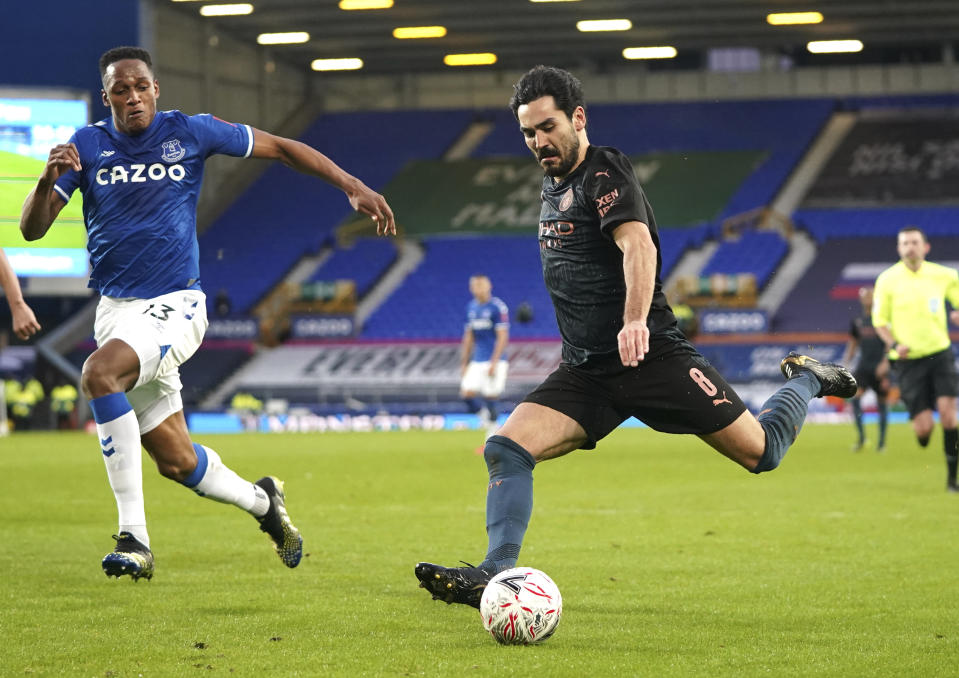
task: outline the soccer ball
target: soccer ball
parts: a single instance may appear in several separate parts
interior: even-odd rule
[[[492,578],[486,587],[481,598],[480,611],[485,629],[500,643],[509,645],[541,643],[554,633],[559,623],[562,610],[562,599],[559,589],[549,576],[537,569],[523,567],[505,570]]]

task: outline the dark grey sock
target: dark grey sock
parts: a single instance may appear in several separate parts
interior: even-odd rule
[[[776,468],[801,429],[808,410],[808,403],[820,391],[820,384],[812,374],[806,372],[788,381],[763,404],[758,420],[766,434],[765,452],[752,472],[759,473]]]
[[[479,567],[491,572],[498,572],[515,566],[532,511],[534,458],[522,447],[506,437],[495,435],[487,439],[484,455],[489,471],[489,480],[486,515],[488,539],[488,551],[486,557]]]

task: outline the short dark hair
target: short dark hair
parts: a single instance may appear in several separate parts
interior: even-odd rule
[[[901,228],[899,232],[900,234],[910,232],[918,232],[922,238],[923,242],[928,242],[928,239],[925,233],[920,227],[913,225],[908,225],[902,228]]]
[[[518,119],[517,112],[519,107],[545,96],[553,96],[557,108],[565,112],[571,120],[576,107],[585,106],[581,83],[575,76],[563,69],[541,65],[537,65],[525,74],[514,86],[514,91],[509,103],[510,108],[514,116]]]
[[[103,78],[108,67],[112,64],[119,61],[129,59],[134,59],[139,60],[145,63],[152,73],[153,71],[152,59],[148,51],[140,47],[128,46],[120,46],[111,49],[100,56],[99,63],[99,68],[101,79]]]

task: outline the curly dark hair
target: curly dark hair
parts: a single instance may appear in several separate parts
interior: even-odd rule
[[[581,83],[575,76],[563,69],[541,65],[537,65],[525,74],[514,86],[514,92],[510,99],[509,105],[514,117],[517,117],[518,108],[544,96],[552,96],[555,101],[557,108],[564,111],[571,120],[576,107],[585,106]]]
[[[139,60],[145,63],[152,73],[153,71],[152,59],[148,51],[140,47],[128,46],[120,46],[111,49],[102,54],[99,60],[99,68],[101,80],[105,74],[108,67],[112,64],[119,61],[129,59],[134,59]]]

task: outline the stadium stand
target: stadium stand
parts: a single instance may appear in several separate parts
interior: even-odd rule
[[[361,238],[346,246],[337,246],[330,257],[310,276],[309,281],[331,281],[341,279],[350,279],[355,281],[357,297],[362,298],[397,258],[396,246],[392,240],[384,238]]]
[[[663,228],[659,231],[662,265],[661,278],[665,280],[688,248],[700,247],[711,235],[713,228],[711,224],[707,224],[697,227],[681,228]]]
[[[959,94],[912,95],[864,96],[853,96],[841,98],[838,102],[838,107],[843,110],[858,110],[884,108],[909,109],[936,107],[959,106]]]
[[[218,385],[250,358],[253,351],[253,346],[219,346],[212,343],[201,347],[187,362],[180,366],[181,380],[183,384],[181,395],[186,406],[196,406],[207,393]]]
[[[470,237],[431,237],[423,239],[426,255],[424,261],[406,280],[371,316],[363,329],[361,337],[369,339],[395,338],[406,339],[452,339],[462,336],[467,304],[469,300],[468,281],[471,274],[486,273],[493,283],[493,294],[501,298],[514,314],[519,304],[525,301],[533,308],[533,320],[525,324],[513,322],[510,335],[515,338],[537,338],[559,336],[549,298],[543,283],[537,243],[534,237],[499,236],[495,237]]]
[[[736,239],[723,241],[700,273],[703,277],[715,274],[736,274],[747,273],[755,276],[757,286],[760,290],[770,278],[788,251],[788,245],[779,233],[747,231],[743,233]]]
[[[698,246],[718,232],[718,225],[723,217],[768,204],[829,115],[835,103],[830,100],[762,101],[642,105],[596,105],[589,108],[591,142],[613,144],[630,154],[686,150],[708,151],[759,150],[769,153],[733,195],[714,222],[686,228],[670,228],[670,224],[660,224],[663,262],[662,276],[666,277],[688,248]],[[547,337],[557,335],[549,300],[542,285],[536,249],[526,247],[526,238],[425,238],[426,260],[368,320],[361,338],[454,338],[460,336],[462,309],[468,299],[465,282],[472,270],[463,270],[463,262],[475,261],[477,251],[496,252],[477,267],[490,275],[497,293],[514,309],[520,301],[528,301],[538,310],[531,324],[513,327],[513,336]],[[763,251],[756,279],[766,282],[787,249],[780,237],[761,234],[755,244],[751,236],[725,247],[713,266],[726,272],[753,272],[755,247]],[[494,126],[490,134],[473,150],[472,157],[516,156],[524,152],[514,119],[508,110],[485,113]],[[523,289],[537,291],[533,299],[516,298]],[[784,126],[792,130],[788,136],[781,133]],[[409,318],[422,319],[413,326]],[[751,124],[741,124],[745,115]]]
[[[858,233],[851,238],[833,234],[821,246],[816,260],[797,283],[775,317],[774,330],[784,332],[843,332],[848,330],[850,319],[859,312],[858,287],[873,283],[877,274],[897,261],[896,246],[896,234],[902,222],[887,221],[870,235]],[[955,237],[956,230],[954,226],[950,237],[930,237],[932,245],[929,261],[954,264],[959,260],[959,238]],[[887,210],[872,210],[881,213]]]
[[[803,209],[795,211],[793,219],[796,224],[809,232],[820,245],[825,244],[828,239],[883,236],[894,237],[904,225],[917,225],[930,237],[955,237],[959,231],[959,207],[936,207],[841,208],[821,209]]]
[[[733,196],[720,218],[768,204],[834,109],[835,103],[832,99],[797,100],[734,101],[645,104],[590,105],[587,112],[590,141],[596,145],[614,145],[628,155],[657,151],[764,150],[770,154]],[[474,152],[474,157],[519,154],[522,150],[516,122],[509,111],[493,113],[494,130]]]
[[[275,162],[200,237],[200,264],[205,290],[227,289],[236,312],[248,312],[269,290],[273,288],[302,256],[317,251],[334,227],[352,212],[342,192],[317,179],[299,174]],[[373,188],[380,188],[410,159],[439,157],[455,140],[472,119],[472,113],[466,111],[406,112],[372,112],[323,115],[300,137],[303,142],[314,146]],[[376,129],[376,135],[367,132]]]
[[[718,236],[723,219],[769,203],[837,104],[834,100],[810,100],[637,105],[595,105],[589,109],[591,141],[609,143],[635,155],[651,152],[757,150],[768,154],[734,192],[713,222],[681,227],[660,223],[664,280],[688,250]],[[493,279],[494,293],[505,300],[514,316],[510,335],[515,339],[554,339],[558,337],[552,306],[543,284],[535,236],[424,236],[425,259],[367,320],[358,338],[373,341],[456,340],[461,336],[470,275],[482,271]],[[317,251],[351,212],[338,190],[274,165],[200,237],[204,289],[228,289],[236,313],[246,313],[279,283],[299,258]],[[922,226],[932,238],[955,235],[959,207],[901,207],[880,209],[803,208],[793,215],[797,226],[811,233],[822,251],[814,265],[798,283],[772,323],[776,331],[844,331],[854,303],[843,296],[845,287],[859,282],[844,279],[854,249],[853,264],[893,263],[895,252],[890,239],[905,222]],[[412,159],[439,158],[475,117],[472,111],[343,114],[323,116],[302,136],[305,142],[315,145],[370,184],[381,188]],[[701,275],[752,273],[761,290],[788,251],[787,244],[778,233],[745,231],[737,240],[723,241]],[[393,240],[361,238],[351,246],[338,245],[329,259],[309,277],[312,281],[346,278],[355,279],[359,296],[366,294],[398,257]],[[212,343],[186,364],[184,400],[192,406],[250,357],[249,348]],[[507,110],[488,114],[494,129],[471,154],[476,158],[523,154],[514,118]],[[451,402],[425,401],[420,393],[404,398],[393,395],[391,409],[414,412],[450,410]],[[841,107],[897,106],[897,99],[843,99]],[[516,322],[515,311],[524,301],[534,310],[531,322]],[[934,260],[958,256],[935,242]],[[362,129],[387,130],[387,138],[370,139]],[[924,96],[917,104],[944,105],[950,102]],[[330,411],[339,411],[343,404],[330,402]]]

